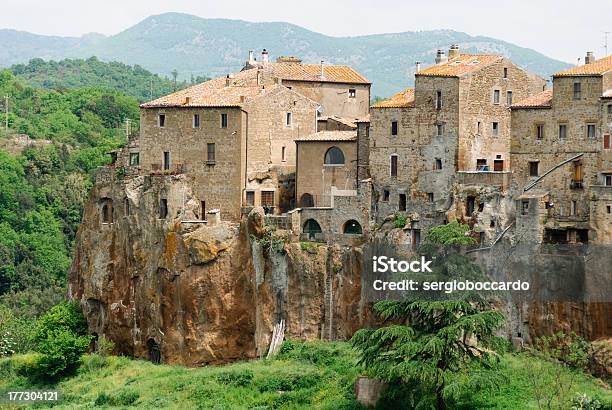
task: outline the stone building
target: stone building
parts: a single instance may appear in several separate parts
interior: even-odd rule
[[[453,44],[447,57],[442,49],[437,51],[436,64],[423,70],[417,69],[414,89],[407,89],[372,106],[370,115],[369,166],[375,190],[375,218],[379,221],[396,212],[409,212],[414,229],[425,229],[429,226],[443,223],[451,210],[465,216],[467,210],[463,200],[458,205],[453,194],[455,182],[480,185],[489,181],[500,188],[510,169],[509,157],[510,145],[510,107],[514,101],[526,98],[543,90],[546,81],[525,71],[503,56],[462,54],[457,46]]]
[[[370,84],[367,80],[348,66],[310,65],[294,61],[270,63],[265,56],[260,63],[255,63],[238,73],[199,84],[141,105],[141,132],[139,144],[139,168],[142,173],[184,173],[194,178],[196,183],[196,192],[201,204],[201,219],[205,219],[207,210],[219,209],[223,219],[239,221],[243,209],[261,205],[270,213],[283,213],[295,207],[295,180],[296,152],[295,139],[316,133],[319,125],[337,129],[356,129],[354,125],[342,115],[361,116],[367,114]]]
[[[596,61],[591,53],[587,53],[584,65],[556,73],[553,77],[553,88],[512,105],[512,131],[511,158],[517,201],[517,229],[531,241],[555,243],[579,242],[609,243],[612,238],[612,156],[610,136],[612,132],[612,55]]]
[[[321,105],[319,113],[324,116],[334,116],[351,119],[360,118],[368,113],[370,102],[370,89],[371,83],[364,77],[349,66],[341,65],[332,65],[326,64],[322,61],[318,64],[304,64],[301,59],[294,57],[279,57],[276,62],[269,61],[269,54],[265,48],[262,52],[260,61],[255,60],[253,52],[249,52],[249,57],[242,72],[253,72],[257,70],[258,74],[263,81],[279,81],[284,85],[317,102]]]

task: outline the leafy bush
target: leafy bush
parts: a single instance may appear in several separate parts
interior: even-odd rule
[[[393,223],[395,228],[402,229],[406,226],[408,219],[406,215],[400,213],[396,213],[394,217],[394,219]]]
[[[41,375],[51,378],[56,378],[70,372],[76,368],[81,356],[88,349],[91,337],[85,336],[87,329],[87,325],[79,306],[75,303],[64,302],[54,307],[39,319],[34,338],[37,350],[41,355],[38,365]]]
[[[248,386],[251,382],[255,374],[250,370],[246,370],[236,371],[229,371],[218,374],[215,378],[218,382],[223,384],[235,386]]]
[[[434,227],[428,231],[426,238],[429,242],[446,245],[467,245],[474,244],[475,241],[469,234],[470,229],[468,225],[454,221],[447,224]]]
[[[572,401],[571,410],[597,410],[604,409],[604,406],[598,399],[590,397],[586,394],[582,393],[577,395]]]
[[[567,334],[560,332],[548,337],[541,337],[536,340],[535,345],[536,353],[548,359],[556,360],[566,364],[570,367],[585,370],[588,368],[591,344],[574,332]]]
[[[5,306],[0,305],[0,357],[7,356],[17,353],[22,353],[26,352],[32,348],[32,338],[35,327],[35,320],[17,317],[12,310]]]
[[[95,400],[94,404],[97,406],[129,406],[133,404],[138,400],[140,396],[138,392],[131,390],[122,390],[114,395],[110,395],[104,392],[100,393]]]

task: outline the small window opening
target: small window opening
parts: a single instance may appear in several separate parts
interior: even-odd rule
[[[286,160],[286,147],[284,146],[282,147],[281,148],[281,159],[284,163]]]
[[[292,124],[292,114],[291,112],[287,112],[286,115],[286,126],[291,126]]]
[[[526,215],[528,214],[529,206],[529,201],[527,200],[523,200],[521,204],[521,215]]]
[[[201,200],[200,203],[201,220],[207,220],[206,211],[206,205],[205,201]]]
[[[492,132],[493,136],[497,136],[499,132],[499,123],[497,122],[493,122],[492,125]]]
[[[442,91],[439,91],[439,89],[436,93],[436,108],[437,110],[441,110],[442,106]]]
[[[536,127],[536,137],[538,140],[542,140],[544,137],[544,133],[545,129],[543,124],[537,124]]]
[[[399,199],[398,210],[401,211],[406,211],[406,194],[402,193],[400,194],[399,195]]]
[[[348,97],[351,98],[356,98],[356,90],[354,89],[349,89],[348,92]]]
[[[391,135],[396,136],[394,135],[398,135],[398,122],[396,121],[392,121],[391,124]]]
[[[494,90],[493,98],[493,102],[495,105],[499,105],[500,103],[500,90]]]
[[[567,125],[565,124],[560,124],[559,127],[559,139],[561,140],[565,140],[567,136]]]
[[[162,198],[161,200],[160,198],[159,214],[159,218],[162,219],[166,219],[168,214],[168,209],[167,200],[166,198]]]
[[[434,166],[434,170],[441,170],[442,168],[442,159],[440,158],[435,158]]]
[[[575,82],[573,85],[573,98],[574,100],[578,100],[581,99],[581,83],[579,82]]]
[[[428,195],[428,199],[429,203],[434,203],[434,193],[430,192],[426,195]]]
[[[214,164],[216,160],[215,159],[215,143],[208,143],[207,146],[207,163],[210,164]]]
[[[513,92],[511,91],[507,91],[507,105],[510,106],[513,104]]]
[[[539,162],[537,161],[530,161],[529,164],[529,176],[534,177],[540,176],[539,175]]]
[[[161,128],[165,127],[166,115],[164,114],[159,114],[158,117],[158,124]]]
[[[396,155],[392,155],[390,158],[390,175],[393,177],[397,177],[398,173],[398,156]]]
[[[170,152],[164,152],[163,155],[163,169],[165,170],[169,170],[170,168],[170,161],[171,157],[170,156]]]
[[[473,214],[475,207],[475,197],[473,196],[468,196],[466,202],[466,212],[467,216],[471,216]]]
[[[384,189],[386,190],[383,190],[383,199],[381,199],[385,202],[388,202],[390,197],[390,191],[388,189]]]
[[[193,128],[199,128],[200,126],[200,115],[198,114],[194,114],[193,117]]]
[[[246,191],[246,206],[254,206],[255,204],[255,192],[253,191]]]
[[[227,128],[228,126],[228,118],[227,113],[221,113],[220,118],[221,125],[220,123],[221,128]]]
[[[130,166],[138,166],[139,164],[139,153],[130,153]]]

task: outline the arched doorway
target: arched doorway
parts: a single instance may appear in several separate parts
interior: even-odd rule
[[[363,233],[361,225],[355,220],[350,220],[346,221],[343,227],[343,233],[346,234],[352,234],[359,235]]]
[[[314,200],[313,196],[309,193],[305,193],[301,196],[300,201],[300,206],[304,208],[310,207],[314,207]]]
[[[316,235],[322,233],[322,230],[320,226],[316,220],[312,219],[308,219],[304,224],[303,232],[307,234],[309,240],[313,240],[316,239]]]
[[[152,363],[156,364],[160,364],[161,360],[161,353],[159,345],[155,341],[155,340],[151,338],[147,341],[147,345],[149,354],[149,359]]]

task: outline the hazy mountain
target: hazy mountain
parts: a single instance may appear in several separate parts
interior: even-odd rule
[[[421,61],[424,67],[433,63],[436,48],[447,49],[451,43],[459,43],[462,51],[478,53],[500,53],[508,56],[528,70],[546,77],[558,70],[566,68],[569,64],[549,58],[533,50],[517,46],[500,40],[448,30],[440,30],[371,35],[354,37],[330,37],[289,23],[253,23],[239,20],[217,19],[205,19],[185,14],[167,13],[150,17],[120,33],[107,37],[97,34],[89,34],[78,38],[46,36],[11,30],[0,30],[0,64],[7,66],[37,57],[55,59],[96,56],[102,60],[137,64],[156,73],[169,75],[174,68],[179,72],[179,78],[188,79],[193,75],[219,76],[239,69],[247,58],[248,50],[268,49],[272,58],[282,55],[300,56],[306,62],[318,63],[321,59],[330,63],[351,64],[374,83],[373,95],[388,95],[410,84],[416,61]]]

